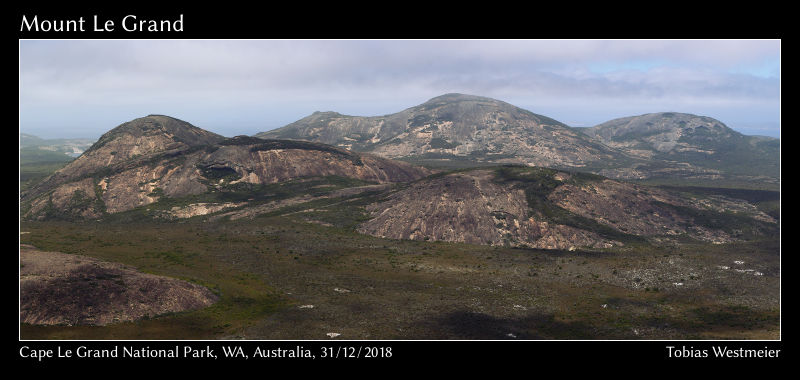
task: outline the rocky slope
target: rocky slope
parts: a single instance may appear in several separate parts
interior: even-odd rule
[[[551,248],[566,249],[577,246],[611,247],[613,242],[594,233],[559,224],[553,224],[529,214],[524,190],[511,188],[494,182],[494,176],[491,171],[478,170],[470,172],[448,175],[414,184],[408,189],[392,194],[387,201],[371,205],[367,208],[374,218],[360,226],[359,232],[377,236],[398,239],[455,241],[476,244],[507,245],[524,245],[539,248]]]
[[[389,158],[412,157],[453,158],[467,158],[475,161],[521,163],[544,166],[579,167],[591,162],[606,162],[622,155],[577,131],[553,119],[527,111],[498,100],[477,96],[458,94],[447,94],[432,99],[422,104],[391,115],[371,117],[347,116],[332,112],[317,112],[296,122],[272,131],[260,133],[255,137],[268,138],[296,139],[320,142],[359,151],[369,151]]]
[[[268,184],[300,178],[336,176],[380,183],[416,180],[428,174],[426,170],[372,155],[355,153],[319,143],[276,140],[266,140],[243,136],[228,139],[166,116],[148,116],[124,124],[110,131],[80,157],[39,184],[22,194],[23,217],[32,219],[55,218],[98,218],[106,214],[122,212],[163,200],[203,194],[239,184]]]
[[[586,134],[596,138],[606,145],[622,151],[629,155],[646,161],[632,168],[631,173],[638,171],[642,175],[650,176],[679,171],[712,177],[716,176],[735,175],[779,179],[780,140],[766,137],[746,136],[731,129],[718,120],[708,117],[681,113],[663,112],[615,119],[585,130]],[[647,161],[660,163],[655,166]]]
[[[675,178],[706,181],[731,180],[752,183],[769,183],[769,187],[777,186],[779,175],[780,140],[756,136],[746,136],[732,130],[719,121],[709,117],[670,112],[666,112],[616,119],[591,128],[572,128],[550,118],[527,111],[496,99],[460,94],[447,94],[394,114],[370,117],[344,115],[334,112],[318,112],[279,129],[257,134],[257,137],[316,141],[358,151],[371,152],[388,158],[398,158],[447,167],[464,167],[480,163],[514,163],[567,169],[575,168],[617,179]]]
[[[735,240],[744,230],[757,234],[776,227],[775,220],[741,200],[725,200],[741,205],[734,228],[719,220],[729,220],[714,207],[720,200],[706,199],[701,202],[656,188],[620,182],[593,175],[527,167],[503,167],[498,169],[485,169],[465,171],[427,178],[389,195],[386,200],[367,206],[372,218],[359,227],[360,232],[376,236],[398,239],[437,240],[496,245],[519,246],[553,249],[573,249],[577,247],[609,247],[647,238],[672,238],[684,236],[694,239],[719,243]]]
[[[206,171],[232,170],[236,172],[233,182],[262,183],[273,183],[301,177],[318,177],[334,175],[382,183],[387,182],[404,182],[418,179],[426,171],[404,163],[393,161],[370,154],[356,153],[324,144],[281,140],[265,140],[240,136],[222,142],[219,148],[203,157],[199,164]]]
[[[206,288],[199,285],[165,277],[142,273],[120,264],[104,262],[89,257],[53,252],[43,252],[31,246],[21,245],[20,250],[20,323],[54,325],[58,324],[75,325],[104,325],[153,317],[163,314],[208,307],[220,298]]]
[[[114,167],[132,160],[142,161],[146,159],[165,152],[178,153],[197,146],[209,145],[224,140],[222,136],[203,130],[183,121],[166,116],[156,115],[150,115],[123,124],[106,133],[83,154],[68,166],[57,172],[49,181],[57,183],[105,168]]]

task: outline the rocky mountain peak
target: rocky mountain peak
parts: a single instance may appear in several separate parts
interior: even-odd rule
[[[197,127],[187,122],[169,116],[152,114],[145,117],[138,118],[120,125],[103,135],[87,152],[99,149],[115,140],[120,139],[132,138],[145,145],[149,145],[147,140],[157,140],[166,139],[188,146],[213,144],[224,139],[224,137]],[[161,144],[156,144],[151,147],[155,148]]]
[[[474,95],[454,93],[450,93],[432,98],[424,103],[409,109],[412,113],[418,114],[439,115],[443,117],[458,118],[462,115],[474,116],[478,114],[490,112],[529,113],[510,104],[499,100]]]
[[[75,160],[52,175],[33,191],[33,195],[71,181],[81,178],[85,178],[101,171],[108,171],[121,165],[130,165],[135,161],[141,161],[155,156],[172,152],[176,154],[194,147],[214,144],[224,140],[224,137],[194,126],[184,121],[164,115],[149,115],[119,125],[103,135],[100,139]]]
[[[337,112],[331,111],[316,111],[312,113],[312,116],[322,117],[327,116],[343,116],[343,115]]]
[[[134,158],[144,157],[169,151],[178,151],[188,149],[192,147],[215,144],[225,139],[223,136],[204,130],[184,121],[172,117],[161,115],[149,115],[119,125],[106,133],[76,161],[72,167],[89,168],[93,169],[104,166],[108,166]]]
[[[504,163],[520,163],[559,166],[583,166],[592,161],[608,161],[615,153],[601,145],[588,140],[586,136],[553,119],[531,112],[499,100],[467,94],[449,93],[431,99],[424,103],[392,114],[381,116],[349,116],[333,113],[316,113],[282,128],[256,135],[261,138],[308,140],[337,146],[350,150],[374,153],[388,158],[413,157],[462,160],[466,159]]]
[[[422,104],[437,103],[449,103],[467,101],[476,101],[496,103],[503,103],[499,101],[491,98],[467,94],[455,93],[448,93],[430,99]]]
[[[711,117],[675,112],[660,112],[615,119],[585,130],[586,134],[599,140],[606,145],[624,152],[629,156],[651,162],[655,160],[671,165],[676,161],[690,169],[689,175],[716,176],[721,174],[745,176],[746,180],[772,181],[779,177],[779,141],[775,139],[766,140],[744,135],[731,129],[722,122]],[[660,174],[651,171],[648,175],[670,175],[667,171]],[[614,172],[602,174],[618,177]],[[636,178],[623,175],[620,178]],[[679,173],[682,169],[678,169],[675,173]]]
[[[587,134],[594,136],[606,142],[616,142],[630,140],[634,140],[653,143],[657,142],[667,142],[667,144],[653,144],[655,149],[662,151],[671,150],[676,142],[682,137],[694,134],[701,134],[705,136],[713,135],[717,137],[729,137],[738,134],[723,123],[710,117],[676,112],[660,112],[616,119],[603,123],[587,130]]]
[[[246,192],[252,187],[299,179],[335,177],[349,180],[383,183],[413,181],[430,173],[426,170],[371,155],[354,153],[340,148],[315,142],[287,140],[269,140],[243,135],[226,138],[193,126],[180,120],[160,115],[151,115],[127,122],[106,133],[92,148],[57,172],[21,195],[26,208],[25,218],[97,218],[157,202],[163,198],[176,198],[204,194],[211,198],[223,190],[230,192],[244,191],[242,198],[249,199],[254,195]]]

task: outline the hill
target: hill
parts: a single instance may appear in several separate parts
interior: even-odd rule
[[[37,219],[60,218],[100,218],[105,215],[119,213],[161,201],[192,197],[210,201],[235,198],[246,203],[256,195],[266,196],[258,191],[260,186],[301,179],[330,177],[345,178],[360,183],[380,183],[406,181],[420,178],[429,172],[404,163],[399,163],[367,154],[359,154],[323,144],[278,140],[265,140],[242,136],[228,139],[170,117],[153,115],[125,123],[111,130],[81,156],[37,185],[22,193],[23,217]]]
[[[711,179],[736,177],[756,181],[778,182],[780,174],[780,139],[758,136],[746,136],[729,128],[720,121],[709,117],[675,112],[662,112],[615,119],[584,130],[587,135],[597,138],[602,143],[643,161],[629,169],[627,176],[622,170],[617,173],[622,177],[630,176],[637,172],[644,172],[650,177],[665,176],[677,172],[685,172],[687,176],[707,177]]]
[[[44,252],[27,245],[20,245],[20,323],[55,325],[104,325],[135,320],[206,307],[218,301],[219,297],[207,288],[180,280],[138,272],[133,268],[115,263],[105,262],[84,256],[57,252]]]
[[[475,169],[428,177],[393,193],[367,207],[371,218],[359,226],[359,232],[385,238],[460,242],[495,245],[552,249],[607,248],[645,241],[658,242],[679,239],[699,240],[718,244],[772,234],[777,230],[776,220],[746,201],[727,197],[687,195],[654,187],[625,183],[590,174],[524,166],[505,166],[497,168]]]
[[[397,113],[381,116],[351,116],[333,112],[317,112],[279,129],[260,133],[255,137],[289,139],[319,142],[436,168],[452,169],[501,164],[518,164],[566,169],[576,169],[617,179],[662,181],[657,183],[778,189],[780,140],[758,136],[744,136],[714,118],[671,112],[657,113],[617,119],[589,128],[573,128],[546,116],[534,113],[495,99],[465,94],[446,94]]]
[[[542,166],[567,167],[580,167],[590,163],[600,164],[622,159],[622,155],[563,123],[491,98],[460,94],[446,94],[394,114],[373,117],[349,116],[333,112],[318,112],[282,128],[257,134],[256,137],[308,140],[330,144],[358,151],[366,151],[390,158],[412,158],[454,160],[467,160],[472,162],[519,163]]]

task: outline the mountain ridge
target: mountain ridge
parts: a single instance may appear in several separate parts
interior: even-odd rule
[[[276,138],[315,141],[363,152],[370,152],[389,158],[442,167],[463,167],[493,164],[519,164],[567,169],[575,168],[617,179],[638,180],[663,180],[674,179],[698,181],[705,183],[722,180],[732,183],[764,183],[776,187],[779,179],[779,139],[743,135],[714,118],[677,112],[659,112],[613,119],[593,127],[575,128],[551,118],[488,97],[451,93],[432,98],[421,104],[385,116],[350,116],[331,111],[317,112],[277,129],[256,134],[260,138]]]
[[[554,119],[528,111],[499,100],[481,96],[451,93],[432,98],[425,102],[393,114],[381,116],[348,116],[333,112],[315,113],[279,129],[255,134],[261,138],[287,138],[321,142],[358,151],[368,151],[390,158],[397,158],[413,156],[448,157],[460,157],[502,163],[523,163],[542,166],[581,167],[589,162],[606,161],[621,155],[590,139],[582,133]]]
[[[614,119],[585,130],[586,134],[598,139],[606,145],[622,151],[631,156],[647,160],[667,162],[684,162],[697,167],[718,172],[723,175],[758,176],[765,176],[775,179],[779,178],[779,157],[780,143],[779,139],[745,135],[730,128],[722,122],[711,117],[675,112],[659,112]]]
[[[517,165],[506,165],[499,167],[461,170],[428,177],[386,195],[379,201],[368,205],[369,219],[358,226],[358,232],[384,238],[460,242],[476,244],[567,250],[582,248],[602,249],[646,242],[664,242],[684,238],[720,244],[774,233],[777,220],[744,200],[684,195],[674,191],[622,182],[591,174]],[[737,216],[724,215],[721,210],[734,210]]]
[[[368,154],[349,152],[339,148],[322,144],[284,140],[266,140],[245,136],[227,138],[204,130],[174,118],[151,115],[124,123],[108,132],[82,155],[38,184],[20,194],[24,205],[23,218],[34,219],[55,217],[96,219],[108,214],[119,213],[167,199],[195,196],[211,193],[223,197],[227,190],[236,192],[239,187],[258,186],[301,178],[338,176],[366,182],[383,183],[413,180],[428,174],[427,170]]]

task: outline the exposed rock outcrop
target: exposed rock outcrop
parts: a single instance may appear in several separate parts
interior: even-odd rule
[[[253,184],[267,184],[309,177],[340,176],[369,182],[386,183],[416,180],[431,173],[425,169],[368,154],[356,153],[324,144],[281,140],[266,140],[243,136],[227,139],[178,120],[163,116],[147,116],[124,124],[107,133],[83,155],[22,195],[23,217],[31,219],[64,218],[97,218],[107,213],[118,213],[157,202],[163,198],[177,198],[207,193],[224,186],[240,183]]]
[[[777,183],[779,176],[780,140],[768,137],[743,135],[710,117],[671,112],[665,112],[615,119],[591,128],[572,128],[560,122],[495,99],[463,94],[446,94],[394,114],[368,117],[343,115],[335,112],[318,112],[281,128],[257,134],[258,137],[302,140],[320,142],[358,151],[370,152],[386,157],[441,161],[514,163],[557,168],[579,168],[616,179],[685,178],[704,180],[735,179],[739,181]]]
[[[332,112],[318,112],[282,128],[256,135],[263,138],[286,138],[321,142],[359,151],[367,151],[391,158],[418,156],[471,158],[477,161],[523,163],[540,166],[562,166],[579,167],[591,162],[616,158],[619,154],[558,121],[522,109],[498,100],[476,96],[460,94],[447,94],[432,99],[422,104],[391,115],[370,117],[348,116]]]
[[[320,177],[333,175],[382,183],[389,182],[405,182],[420,178],[429,171],[401,162],[394,161],[368,154],[356,153],[328,145],[278,140],[261,140],[255,139],[246,144],[224,144],[218,149],[202,158],[198,165],[204,168],[216,170],[232,169],[239,178],[231,178],[233,183],[242,182],[257,184],[282,182],[290,179],[306,177]]]
[[[775,220],[745,201],[719,197],[693,198],[656,188],[615,181],[587,174],[562,172],[550,169],[517,167],[465,171],[424,179],[388,195],[386,199],[367,206],[372,218],[357,229],[365,234],[396,239],[435,240],[495,245],[522,246],[551,249],[572,249],[578,247],[604,248],[646,238],[683,236],[703,241],[723,243],[738,239],[736,235],[747,233],[756,234],[775,227]],[[735,214],[720,213],[723,211],[736,210]]]
[[[361,225],[358,231],[366,234],[397,239],[428,240],[439,240],[480,244],[522,246],[551,249],[568,249],[576,246],[609,247],[615,243],[592,232],[564,225],[553,224],[532,215],[528,208],[524,191],[493,182],[494,174],[491,170],[476,170],[464,173],[452,174],[412,184],[409,188],[391,194],[386,201],[368,206],[373,219]]]
[[[53,252],[44,252],[23,244],[20,248],[20,323],[51,325],[104,325],[153,317],[167,313],[198,309],[212,305],[220,298],[203,286],[165,277],[142,273],[124,265],[100,261],[89,257]]]

